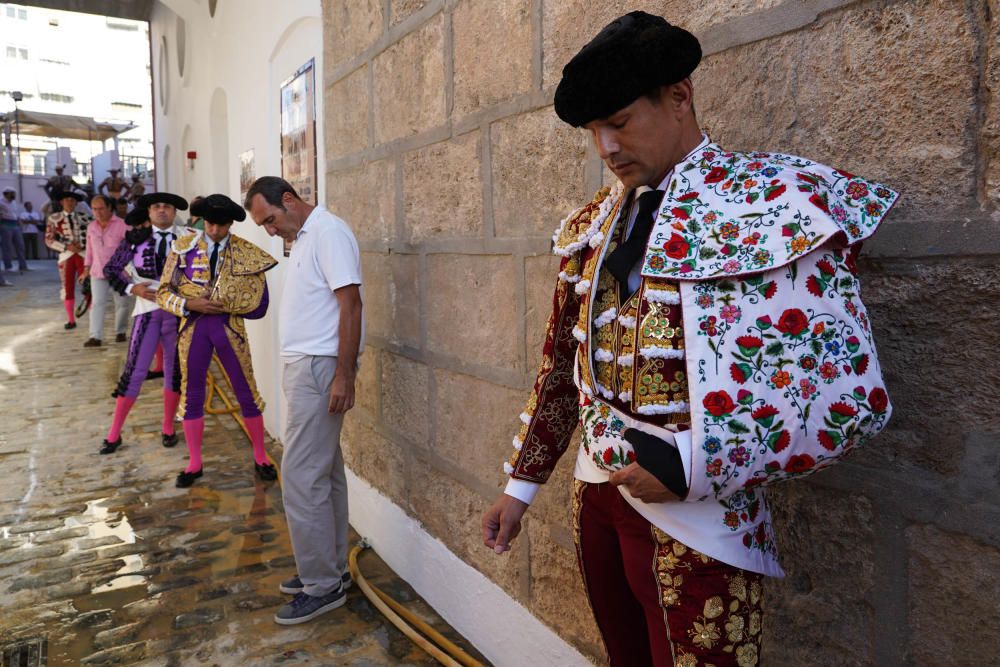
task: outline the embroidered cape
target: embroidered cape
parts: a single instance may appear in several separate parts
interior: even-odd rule
[[[884,428],[891,412],[855,267],[861,241],[873,233],[899,195],[886,187],[802,158],[781,154],[728,152],[706,141],[677,165],[670,180],[642,262],[644,302],[679,302],[683,313],[683,333],[691,424],[690,488],[686,502],[718,502],[718,528],[731,533],[745,548],[776,557],[764,487],[777,481],[807,475],[835,462]],[[566,447],[579,415],[578,404],[603,396],[594,380],[595,338],[602,326],[632,326],[637,368],[658,356],[654,328],[608,316],[593,303],[598,275],[619,208],[629,194],[618,184],[566,218],[554,234],[554,252],[563,257],[539,373],[505,470],[515,479],[543,483]],[[627,451],[608,456],[595,451],[596,459],[627,465]],[[665,401],[633,412],[653,415],[671,409]]]

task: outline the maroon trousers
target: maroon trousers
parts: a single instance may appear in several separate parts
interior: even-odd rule
[[[730,566],[688,548],[648,522],[632,508],[615,487],[607,483],[593,484],[576,481],[574,500],[574,532],[578,561],[597,624],[606,646],[612,667],[693,667],[700,665],[751,667],[758,665],[763,615],[761,575]]]

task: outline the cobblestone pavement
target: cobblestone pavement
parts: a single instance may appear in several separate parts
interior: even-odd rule
[[[172,665],[423,665],[436,663],[379,615],[355,586],[345,606],[306,624],[284,628],[273,623],[273,613],[289,598],[278,592],[278,583],[295,571],[278,486],[255,479],[249,445],[230,416],[206,416],[205,476],[189,489],[175,488],[175,475],[187,463],[184,443],[167,450],[158,442],[162,407],[159,381],[148,381],[125,426],[122,447],[111,457],[96,454],[109,425],[113,403],[111,397],[128,343],[106,343],[102,348],[82,348],[88,326],[65,332],[55,262],[37,261],[25,276],[7,274],[16,286],[0,288],[0,603],[0,665],[11,662],[14,651],[47,650],[48,665],[107,664]],[[471,648],[370,550],[358,561],[366,577],[471,652]],[[271,457],[280,461],[280,446],[267,443]],[[109,310],[105,338],[114,333]]]

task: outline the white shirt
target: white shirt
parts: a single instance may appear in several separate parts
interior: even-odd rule
[[[353,233],[345,222],[321,206],[316,206],[299,231],[290,253],[279,310],[279,333],[282,359],[292,362],[305,356],[339,356],[339,342],[340,306],[333,291],[352,284],[362,285],[359,247]],[[362,317],[361,337],[358,352],[359,358],[364,346],[364,321]]]

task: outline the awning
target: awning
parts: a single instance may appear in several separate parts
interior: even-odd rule
[[[11,132],[17,131],[22,135],[29,135],[86,140],[105,140],[136,127],[133,123],[121,123],[99,122],[90,117],[48,113],[20,110],[17,115],[17,128],[15,128],[15,112],[9,112],[0,116],[4,124],[9,123]]]

